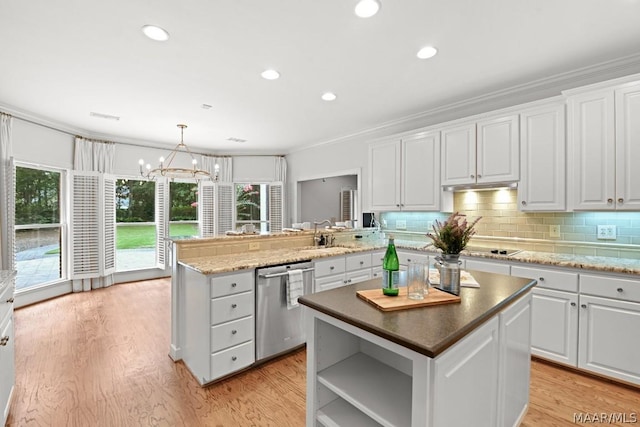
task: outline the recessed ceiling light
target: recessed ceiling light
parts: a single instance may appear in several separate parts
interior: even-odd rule
[[[146,25],[142,27],[143,33],[149,38],[156,41],[165,41],[169,39],[169,33],[164,29],[157,26],[151,25]]]
[[[380,2],[377,0],[360,0],[357,4],[355,8],[355,14],[359,17],[364,18],[368,18],[374,16],[379,10],[381,6]]]
[[[322,94],[321,98],[325,101],[332,101],[336,99],[337,97],[334,93],[330,92],[325,92],[327,93]]]
[[[278,71],[271,69],[267,69],[261,73],[261,75],[264,79],[271,80],[279,79],[280,75]]]
[[[437,54],[438,50],[435,48],[431,46],[427,46],[422,48],[418,51],[417,56],[420,59],[427,59],[431,58]]]

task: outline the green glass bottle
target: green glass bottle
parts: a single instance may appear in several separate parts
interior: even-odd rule
[[[398,284],[399,280],[399,260],[396,252],[393,235],[390,235],[387,249],[383,261],[383,295],[396,296],[399,294]]]

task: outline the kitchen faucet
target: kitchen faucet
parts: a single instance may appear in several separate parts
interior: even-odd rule
[[[314,221],[314,246],[318,246],[321,239],[318,237],[317,236],[317,229],[318,225],[321,225],[327,223],[330,227],[332,224],[330,220],[324,220],[319,222]]]

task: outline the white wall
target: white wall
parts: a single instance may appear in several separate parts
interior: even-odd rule
[[[316,179],[302,182],[300,188],[300,196],[299,194],[301,209],[300,222],[308,221],[311,222],[334,218],[333,221],[340,221],[340,192],[342,188],[349,187],[352,189],[357,189],[357,178],[354,174],[323,179]]]
[[[275,181],[275,173],[276,165],[274,156],[237,156],[233,158],[233,178],[234,182],[253,183],[268,182]]]

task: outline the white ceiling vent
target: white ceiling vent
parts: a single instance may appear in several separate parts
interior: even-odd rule
[[[112,115],[94,112],[90,112],[90,116],[104,119],[118,121],[121,119],[119,118],[121,117]]]

